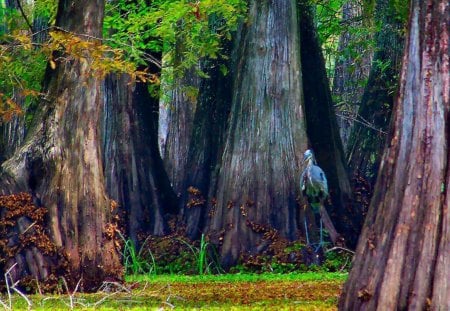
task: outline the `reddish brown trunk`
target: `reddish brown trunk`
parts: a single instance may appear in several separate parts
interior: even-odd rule
[[[229,126],[217,186],[217,201],[210,226],[211,232],[223,233],[222,257],[225,265],[236,263],[242,251],[254,253],[262,250],[261,240],[263,234],[258,232],[253,224],[275,228],[281,235],[291,239],[296,237],[297,229],[296,215],[298,207],[296,201],[299,179],[299,158],[306,147],[307,140],[302,105],[302,95],[298,27],[296,2],[292,0],[279,2],[250,0],[249,18],[251,22],[244,25],[236,46],[238,51],[236,72]]]
[[[168,178],[164,170],[158,147],[156,125],[157,119],[158,99],[150,96],[146,84],[141,82],[133,83],[128,75],[118,75],[112,74],[106,78],[105,89],[105,110],[103,116],[103,146],[105,181],[108,194],[119,203],[121,209],[126,212],[123,222],[126,226],[128,235],[133,241],[138,242],[140,238],[151,235],[163,235],[166,230],[164,215],[176,211],[176,198],[170,187]]]
[[[107,278],[121,278],[122,270],[118,254],[113,241],[115,222],[113,218],[114,204],[106,195],[104,184],[100,129],[103,101],[102,81],[93,76],[88,63],[90,55],[86,54],[86,63],[75,60],[58,63],[55,70],[48,69],[45,91],[48,95],[41,105],[34,124],[31,128],[26,140],[11,159],[2,164],[1,192],[32,191],[35,201],[48,209],[48,231],[52,242],[68,257],[69,282],[76,283],[81,277],[85,290],[94,290]],[[101,37],[104,2],[99,0],[92,0],[76,6],[73,1],[60,1],[57,17],[57,26],[76,33],[82,33],[95,37]],[[20,260],[18,268],[20,276],[26,276],[32,270],[27,268],[34,265],[34,257],[25,257]],[[38,280],[42,277],[31,274]]]
[[[450,310],[450,287],[448,283],[450,275],[450,215],[448,210],[450,203],[450,130],[449,35],[449,5],[447,0],[431,0],[423,1],[413,0],[411,6],[409,30],[402,71],[400,93],[395,109],[393,132],[383,158],[375,192],[357,250],[352,270],[343,292],[339,305],[341,310],[423,310],[429,308],[436,310]]]

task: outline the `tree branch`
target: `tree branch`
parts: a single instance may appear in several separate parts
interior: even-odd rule
[[[20,0],[16,0],[16,2],[20,11],[22,16],[27,24],[29,28],[32,33],[34,32],[32,24],[31,24],[26,15],[20,2]]]

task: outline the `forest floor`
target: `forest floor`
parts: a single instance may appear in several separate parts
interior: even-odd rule
[[[28,301],[18,295],[14,295],[11,300],[6,296],[1,297],[2,302],[8,306],[12,301],[12,310],[150,310],[190,310],[194,309],[209,310],[335,310],[340,292],[347,275],[340,273],[297,273],[295,274],[230,275],[208,276],[149,276],[129,277],[125,285],[106,284],[101,292],[94,294],[55,295],[51,296],[33,295],[27,297]]]

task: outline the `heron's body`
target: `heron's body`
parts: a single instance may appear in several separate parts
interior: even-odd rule
[[[313,153],[311,150],[307,150],[304,154],[304,158],[303,162],[306,163],[306,167],[303,172],[300,179],[300,188],[304,197],[306,197],[308,202],[315,214],[318,214],[320,210],[328,196],[328,186],[326,177],[324,171],[318,166]],[[322,225],[322,218],[320,218],[320,239],[319,248],[323,245]],[[305,226],[307,242],[309,245],[309,239],[308,228],[305,217]]]
[[[310,159],[301,177],[300,184],[303,196],[305,196],[313,209],[315,213],[319,212],[319,209],[328,196],[328,187],[327,182],[324,171],[318,166]]]

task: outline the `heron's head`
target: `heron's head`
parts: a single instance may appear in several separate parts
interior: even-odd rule
[[[309,160],[313,160],[314,161],[315,157],[314,159],[314,154],[312,150],[310,149],[309,149],[304,152],[303,163],[304,163]]]

